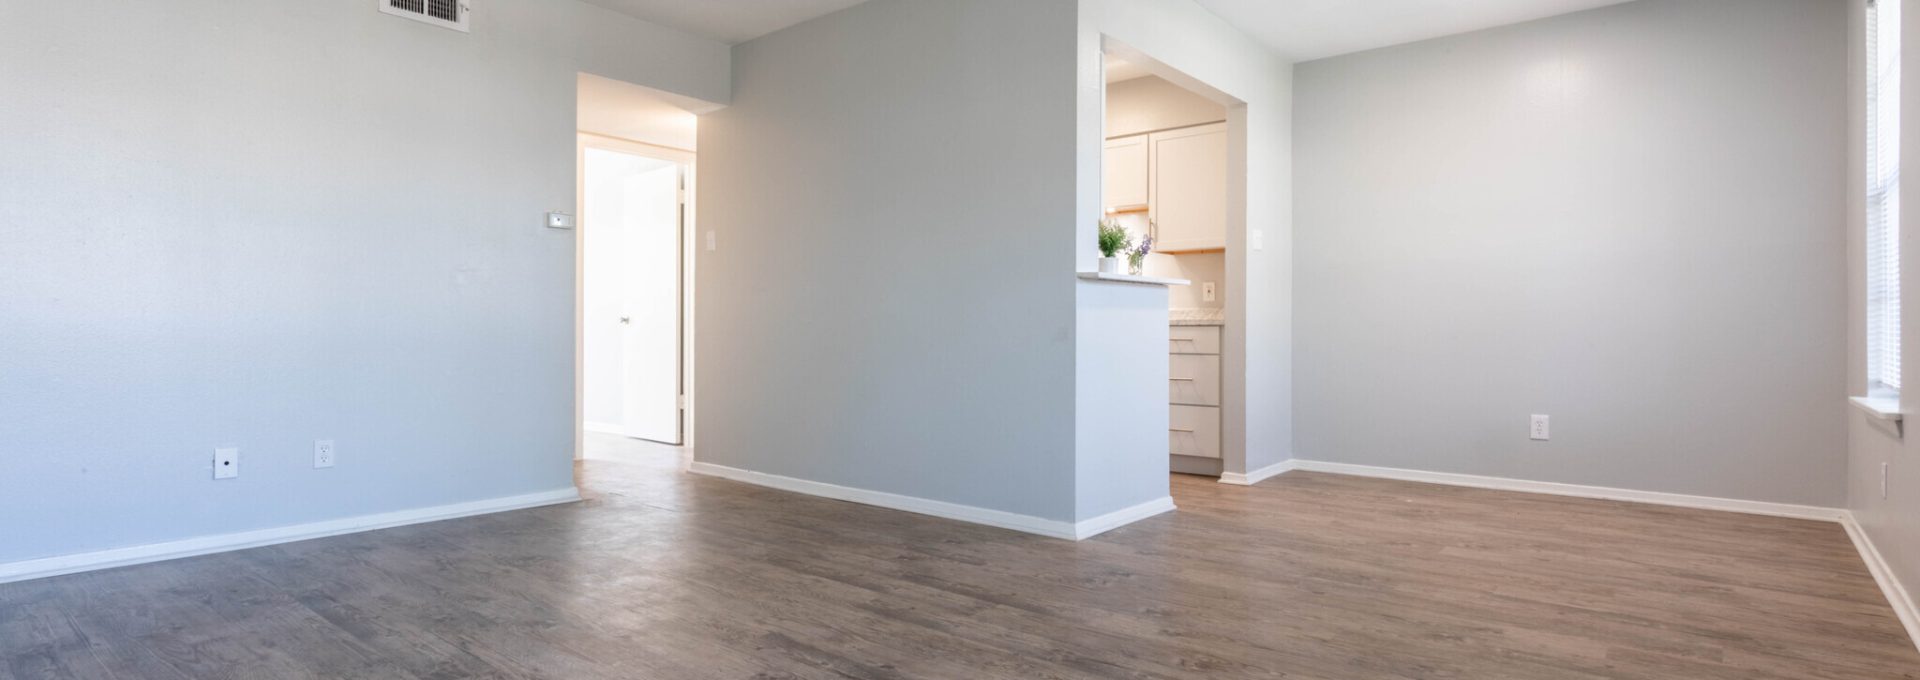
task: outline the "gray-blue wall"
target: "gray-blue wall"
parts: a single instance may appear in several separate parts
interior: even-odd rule
[[[1824,0],[1644,0],[1507,27],[1301,64],[1296,70],[1296,456],[1305,459],[1834,507],[1845,501],[1847,3]],[[1528,441],[1528,416],[1552,415],[1552,441]]]
[[[878,0],[780,31],[736,47],[734,104],[701,120],[698,212],[701,230],[716,233],[718,250],[700,252],[697,269],[698,459],[702,463],[1056,520],[1074,520],[1075,4],[1068,0],[972,0],[961,2]]]
[[[574,234],[541,228],[542,213],[574,205],[574,78],[583,70],[715,102],[728,98],[728,48],[568,0],[495,0],[479,4],[470,36],[381,14],[368,2],[76,1],[0,3],[0,320],[0,563],[571,488]],[[242,449],[242,477],[216,483],[209,472],[216,445]],[[313,470],[312,441],[336,440],[338,468]]]

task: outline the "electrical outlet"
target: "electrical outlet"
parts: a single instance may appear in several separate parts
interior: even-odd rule
[[[1202,282],[1202,291],[1203,301],[1208,302],[1216,301],[1216,286],[1215,282]]]
[[[214,480],[238,478],[239,474],[239,448],[217,448],[214,455],[213,468]]]
[[[711,230],[706,232],[706,250],[710,252],[717,250],[717,235],[715,231]]]
[[[1530,439],[1538,441],[1546,441],[1550,439],[1549,424],[1549,416],[1536,414],[1531,416]]]
[[[315,440],[314,445],[314,469],[331,468],[335,466],[335,443],[331,440]]]

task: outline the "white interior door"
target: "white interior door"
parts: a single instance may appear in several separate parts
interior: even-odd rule
[[[601,291],[588,290],[588,313],[615,317],[608,319],[587,319],[587,326],[617,326],[617,386],[609,384],[606,397],[618,403],[619,427],[628,436],[672,444],[682,444],[682,288],[681,257],[683,166],[678,163],[609,149],[588,147],[585,151],[586,190],[584,227],[588,230],[589,268],[598,263],[604,272],[589,272],[589,286],[600,285]],[[614,366],[593,364],[590,347],[588,371],[610,373]],[[591,375],[589,400],[593,400]]]

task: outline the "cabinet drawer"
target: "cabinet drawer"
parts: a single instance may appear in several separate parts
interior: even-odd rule
[[[1169,453],[1177,455],[1217,459],[1221,458],[1221,426],[1220,409],[1216,407],[1190,406],[1171,406],[1169,440]]]
[[[1221,357],[1217,355],[1170,354],[1169,404],[1220,406]]]
[[[1217,355],[1221,353],[1221,328],[1217,326],[1172,326],[1170,330],[1170,352],[1176,354],[1206,354]]]

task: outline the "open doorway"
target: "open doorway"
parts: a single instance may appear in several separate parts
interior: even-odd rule
[[[582,135],[583,194],[581,214],[584,261],[584,423],[588,429],[673,445],[683,444],[681,408],[684,380],[681,366],[683,317],[681,260],[686,164],[657,150],[614,139]]]
[[[1169,286],[1168,461],[1171,472],[1219,477],[1226,471],[1228,408],[1232,403],[1227,370],[1238,362],[1228,355],[1229,236],[1235,211],[1231,209],[1234,182],[1231,110],[1225,96],[1137,52],[1110,44],[1103,57],[1105,72],[1102,183],[1102,225],[1122,227],[1128,234],[1130,269],[1143,276],[1191,281],[1187,284]]]
[[[673,446],[691,445],[692,399],[692,204],[697,117],[651,89],[582,73],[579,79],[577,166],[578,174],[578,283],[576,292],[577,374],[576,408],[581,436],[575,455],[584,456],[587,432]]]

